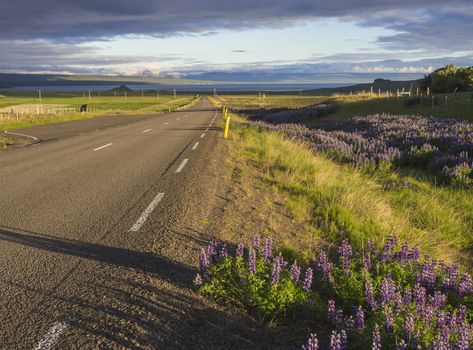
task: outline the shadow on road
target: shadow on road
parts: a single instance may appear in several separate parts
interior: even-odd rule
[[[18,244],[57,253],[79,257],[121,267],[130,268],[144,272],[156,273],[159,277],[174,283],[184,284],[188,285],[195,274],[195,270],[152,253],[135,251],[123,248],[60,238],[30,232],[20,231],[10,228],[0,227],[0,240],[4,240]]]

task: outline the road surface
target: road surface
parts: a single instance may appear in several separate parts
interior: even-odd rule
[[[220,133],[215,126],[218,112],[205,97],[190,110],[154,116],[113,124],[113,118],[82,121],[22,130],[46,141],[0,154],[0,349],[117,349],[121,348],[144,349],[183,348],[177,326],[193,302],[188,286],[195,273],[195,258],[205,239],[204,235],[184,233],[180,228],[186,220],[203,220],[205,212],[205,193],[213,189],[212,178],[206,169]]]

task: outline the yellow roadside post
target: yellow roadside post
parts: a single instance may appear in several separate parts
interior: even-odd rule
[[[224,132],[224,138],[227,139],[228,137],[229,128],[230,122],[230,116],[227,115],[226,120]]]

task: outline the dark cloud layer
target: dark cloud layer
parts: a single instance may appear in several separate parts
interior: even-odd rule
[[[321,18],[340,17],[367,25],[374,25],[392,29],[399,33],[379,40],[393,47],[412,48],[416,46],[456,48],[464,46],[472,48],[473,5],[470,0],[320,0],[286,0],[282,1],[266,0],[202,0],[198,1],[168,0],[24,0],[1,0],[0,21],[0,39],[36,39],[40,38],[71,42],[92,39],[102,39],[120,35],[131,35],[138,34],[164,36],[194,33],[204,33],[222,29],[242,29],[258,27],[275,27],[288,26],[297,21]]]
[[[279,28],[293,25],[298,22],[330,18],[336,18],[369,27],[379,27],[391,30],[392,34],[377,37],[379,47],[390,50],[371,51],[345,54],[341,51],[338,55],[314,57],[308,62],[291,62],[287,65],[276,62],[257,62],[254,67],[239,67],[251,70],[259,67],[272,71],[304,72],[351,71],[384,71],[405,72],[420,71],[443,65],[446,61],[473,66],[473,0],[250,0],[172,0],[0,0],[0,71],[46,71],[114,74],[114,66],[132,63],[140,64],[171,61],[178,63],[181,68],[207,70],[209,64],[177,55],[154,57],[131,55],[108,55],[106,51],[86,43],[90,40],[108,40],[118,36],[146,35],[160,37],[184,35],[203,35],[222,30],[241,30],[253,28]],[[402,52],[402,57],[393,57],[392,53]],[[444,57],[419,60],[419,57]],[[234,53],[242,53],[246,51],[235,49]]]

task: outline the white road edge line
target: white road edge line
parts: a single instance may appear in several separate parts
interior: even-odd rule
[[[60,336],[65,330],[69,325],[66,322],[62,321],[58,321],[51,327],[47,333],[38,344],[34,349],[35,350],[48,350],[52,348],[57,341]]]
[[[4,133],[14,135],[21,136],[33,139],[33,140],[37,140],[39,139],[33,136],[19,133],[18,133],[6,131],[4,131]]]
[[[146,129],[148,130],[144,130],[143,133],[146,133],[152,130],[153,129]]]
[[[203,133],[200,137],[200,138],[204,138],[205,137],[205,133]]]
[[[198,147],[199,143],[200,142],[196,142],[194,146],[193,145],[192,150],[194,150]]]
[[[113,144],[111,143],[104,145],[100,147],[93,149],[93,151],[98,151],[107,147],[111,146]]]
[[[143,224],[144,224],[148,217],[155,208],[159,202],[163,199],[164,195],[164,193],[159,193],[154,199],[148,206],[130,230],[130,231],[134,232],[138,232]]]
[[[176,173],[180,173],[182,171],[189,160],[189,159],[186,158],[186,160],[185,158],[175,172]]]

